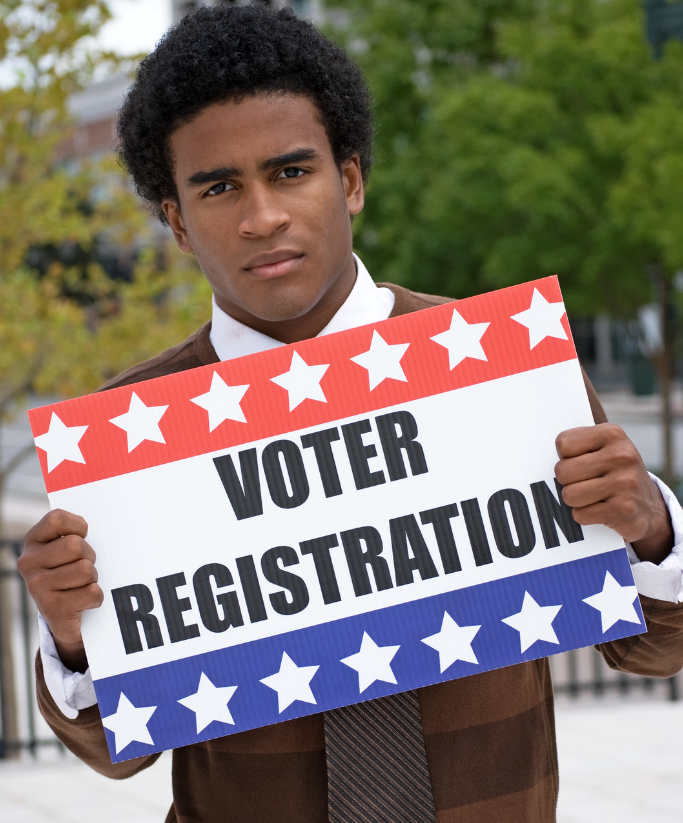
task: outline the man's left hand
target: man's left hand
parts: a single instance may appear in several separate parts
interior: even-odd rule
[[[659,564],[670,552],[674,544],[674,536],[669,512],[659,490],[648,474],[639,453],[621,427],[610,422],[587,427],[579,427],[562,432],[556,439],[556,447],[560,459],[555,468],[556,479],[563,487],[563,501],[573,509],[573,517],[580,525],[603,524],[617,531],[633,548],[639,559]]]

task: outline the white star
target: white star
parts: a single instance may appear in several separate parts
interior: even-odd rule
[[[547,606],[543,607],[538,605],[528,592],[525,593],[521,611],[501,620],[506,624],[517,630],[520,634],[521,653],[525,652],[529,647],[539,640],[560,644],[552,625],[553,621],[562,607],[561,605]]]
[[[390,664],[400,646],[389,646],[381,647],[376,644],[368,634],[364,632],[359,652],[339,661],[358,672],[359,686],[359,692],[361,693],[376,681],[380,680],[389,683],[398,684]]]
[[[309,366],[295,350],[292,357],[290,371],[270,379],[289,393],[289,408],[290,412],[307,399],[315,400],[327,403],[326,398],[319,384],[322,378],[329,367],[329,364]]]
[[[262,679],[261,683],[278,692],[278,710],[280,714],[296,700],[313,704],[317,703],[309,684],[320,666],[310,666],[298,667],[284,651],[279,672]]]
[[[215,687],[206,674],[202,671],[197,692],[177,701],[195,713],[196,717],[197,735],[212,722],[216,721],[234,725],[234,721],[227,705],[237,689],[237,686]]]
[[[388,344],[375,329],[369,350],[350,359],[367,370],[369,379],[369,386],[370,392],[386,379],[392,379],[407,382],[407,379],[400,364],[401,360],[410,344]]]
[[[65,460],[86,464],[78,444],[89,426],[81,426],[67,427],[54,411],[52,414],[48,432],[34,438],[35,444],[47,453],[48,474]]]
[[[606,632],[610,628],[619,620],[640,624],[641,621],[633,604],[638,595],[636,586],[621,586],[607,570],[602,591],[582,600],[587,604],[601,613],[602,633]]]
[[[241,401],[250,385],[234,386],[228,386],[218,374],[214,371],[209,392],[191,399],[193,403],[208,411],[209,419],[209,431],[211,432],[226,420],[231,420],[246,423],[246,419],[240,405]]]
[[[103,725],[115,734],[115,742],[116,754],[128,746],[131,742],[136,741],[147,744],[153,745],[154,742],[147,728],[147,724],[157,708],[156,706],[136,708],[121,691],[116,713],[102,719]]]
[[[127,444],[129,453],[144,441],[148,440],[165,444],[165,440],[159,426],[159,422],[169,406],[153,406],[147,407],[134,391],[131,398],[128,412],[108,421],[127,432]]]
[[[482,625],[460,627],[447,612],[444,612],[441,631],[423,639],[422,642],[438,651],[440,662],[440,672],[442,673],[458,660],[478,664],[478,660],[472,649],[472,642]]]
[[[433,341],[447,349],[449,354],[449,369],[451,370],[461,363],[466,358],[470,358],[487,361],[487,357],[480,342],[490,323],[478,323],[468,324],[455,309],[452,316],[450,328],[446,331],[431,337]]]
[[[547,301],[535,287],[530,308],[527,310],[512,316],[511,319],[527,327],[529,331],[529,339],[530,351],[547,337],[552,337],[564,340],[568,339],[566,332],[561,321],[566,311],[562,301],[551,303]]]

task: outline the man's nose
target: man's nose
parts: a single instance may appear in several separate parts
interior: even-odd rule
[[[243,192],[241,205],[243,210],[239,225],[239,233],[245,237],[266,237],[284,230],[288,227],[291,221],[290,215],[283,209],[276,192],[264,187],[258,187],[249,191]]]

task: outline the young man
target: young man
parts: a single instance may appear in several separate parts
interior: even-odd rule
[[[372,127],[369,96],[360,72],[342,51],[288,11],[226,5],[200,9],[173,28],[143,63],[120,114],[121,155],[142,197],[173,232],[179,249],[195,255],[213,290],[213,319],[185,342],[112,380],[109,387],[129,384],[376,321],[446,301],[391,286],[377,287],[352,251],[351,216],[361,212],[371,153]],[[345,775],[374,741],[357,738],[343,751],[330,734],[334,711],[189,746],[173,752],[174,804],[166,820],[187,822],[298,823],[437,820],[441,823],[550,823],[554,820],[558,782],[548,661],[535,661],[407,693],[406,704],[372,701],[368,706],[367,729],[379,718],[398,729],[396,744],[372,756],[386,759],[398,782],[385,802],[359,772],[344,784]],[[597,426],[566,431],[558,437],[557,476],[578,523],[607,523],[629,542],[650,633],[605,645],[601,650],[612,667],[666,677],[683,665],[683,609],[680,605],[683,513],[667,488],[646,473],[639,455],[621,429],[608,423],[591,386],[586,384]],[[28,533],[20,567],[42,616],[42,641],[37,667],[40,710],[61,740],[93,769],[123,779],[150,765],[158,755],[111,765],[80,634],[81,611],[101,605],[94,551],[86,542],[87,523],[75,513],[52,511]],[[419,740],[408,730],[410,719],[417,721]]]

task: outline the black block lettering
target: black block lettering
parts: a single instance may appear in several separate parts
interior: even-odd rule
[[[369,460],[377,455],[376,445],[372,444],[363,444],[362,435],[371,431],[370,420],[366,419],[357,422],[346,424],[341,427],[356,487],[359,490],[385,483],[384,473],[380,470],[371,473],[369,466]]]
[[[216,587],[221,588],[233,585],[233,579],[230,570],[222,564],[211,563],[198,568],[193,577],[193,585],[201,618],[204,625],[208,630],[217,633],[223,632],[232,626],[237,627],[244,625],[243,619],[237,595],[234,591],[218,593],[214,594],[211,583],[211,577],[215,582]],[[222,607],[223,616],[219,615],[218,606]]]
[[[236,564],[251,623],[259,622],[267,619],[267,614],[254,561],[252,556],[246,556],[235,559]]]
[[[330,443],[341,440],[337,427],[306,434],[301,437],[301,441],[304,448],[313,448],[319,471],[325,495],[328,498],[342,494],[342,490],[332,448]]]
[[[477,499],[475,498],[460,502],[466,526],[476,565],[481,566],[493,562],[489,544],[484,525],[479,504]]]
[[[407,473],[402,450],[405,451],[413,476],[428,472],[424,451],[420,443],[415,440],[418,433],[417,423],[413,415],[406,411],[400,410],[379,416],[375,419],[390,478],[392,481],[407,478]]]
[[[213,458],[214,463],[224,488],[232,505],[236,518],[240,520],[263,514],[262,502],[256,449],[250,449],[239,452],[240,470],[242,478],[241,483],[235,468],[230,454]]]
[[[156,581],[171,642],[174,643],[198,637],[200,633],[199,627],[195,624],[185,625],[182,613],[192,609],[190,598],[179,598],[176,589],[186,584],[185,574],[181,572],[158,578]]]
[[[262,454],[263,467],[271,497],[274,503],[281,508],[286,509],[298,507],[306,501],[309,495],[309,487],[301,454],[296,444],[288,440],[278,440],[265,447]],[[287,486],[280,457],[282,456],[290,483],[291,493]]]
[[[580,525],[573,519],[572,510],[562,499],[562,486],[555,478],[555,483],[559,500],[555,498],[547,483],[543,481],[531,484],[531,489],[540,524],[545,545],[548,549],[560,546],[560,541],[556,526],[557,523],[569,543],[577,542],[583,540],[584,536]]]
[[[339,543],[335,533],[299,543],[302,555],[312,554],[323,597],[324,603],[328,604],[340,601],[341,597],[330,552],[331,548],[337,547]]]
[[[112,590],[112,595],[126,654],[142,651],[143,647],[137,624],[139,623],[142,627],[148,649],[155,648],[163,645],[163,638],[157,618],[151,613],[154,607],[154,602],[152,594],[149,588],[142,584],[133,584]],[[132,600],[137,601],[134,608]]]
[[[299,564],[300,560],[295,550],[287,546],[279,546],[268,550],[263,555],[261,564],[264,575],[269,582],[287,589],[291,595],[291,600],[281,591],[269,595],[274,610],[282,615],[296,614],[306,608],[309,602],[309,594],[304,581],[299,576],[284,570],[279,564],[280,560],[285,567]]]
[[[392,579],[387,561],[381,555],[383,548],[381,536],[377,529],[368,526],[351,529],[340,534],[356,597],[369,594],[373,591],[368,572],[368,566],[372,569],[376,587],[379,592],[393,587]],[[361,543],[366,545],[365,551],[361,547]]]
[[[390,527],[396,584],[397,586],[409,584],[414,582],[414,570],[419,571],[421,579],[428,579],[438,576],[438,572],[432,559],[425,541],[414,515],[411,514],[390,520]],[[413,556],[409,556],[408,543],[412,550]]]
[[[460,514],[456,503],[420,512],[420,517],[422,524],[432,523],[445,572],[447,574],[460,571],[462,567],[460,562],[450,520]]]
[[[492,495],[489,501],[488,510],[494,536],[498,550],[505,556],[509,558],[518,558],[526,555],[532,551],[535,545],[536,539],[528,506],[525,496],[517,489],[504,489]],[[517,535],[518,543],[514,541],[505,505],[508,502]]]

